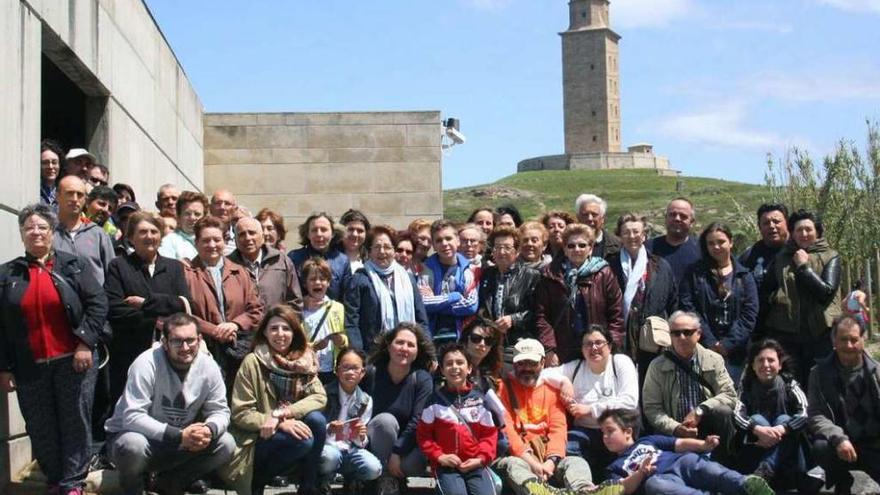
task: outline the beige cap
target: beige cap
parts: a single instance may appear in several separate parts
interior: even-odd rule
[[[540,362],[545,356],[545,351],[542,345],[538,340],[532,339],[521,339],[515,344],[513,362],[515,363],[526,360]]]

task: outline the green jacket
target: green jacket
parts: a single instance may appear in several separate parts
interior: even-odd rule
[[[678,399],[681,394],[681,387],[679,380],[678,367],[666,355],[661,354],[649,364],[642,392],[644,416],[659,434],[670,435],[681,423],[673,418],[680,416]],[[737,396],[733,381],[726,370],[724,360],[722,356],[698,344],[696,350],[697,359],[704,378],[712,387],[714,393],[704,387],[703,392],[707,399],[700,404],[709,410],[725,406],[732,411],[736,404]]]
[[[271,413],[277,406],[278,402],[275,392],[269,380],[269,365],[255,351],[246,355],[236,376],[231,399],[231,422],[229,430],[236,442],[236,448],[232,459],[228,465],[219,471],[221,478],[232,486],[239,495],[250,495],[253,472],[254,448],[259,435],[259,430]],[[323,409],[327,402],[327,395],[317,375],[307,385],[300,400],[294,402],[287,407],[287,416],[297,419],[301,419],[310,412]],[[308,353],[314,360],[314,353],[309,349]]]
[[[771,292],[768,301],[770,306],[766,319],[766,327],[770,332],[796,334],[806,339],[823,336],[831,326],[834,319],[841,315],[840,298],[837,290],[839,283],[839,272],[835,280],[829,281],[825,290],[818,291],[810,289],[810,279],[825,279],[826,269],[831,262],[839,263],[839,254],[829,246],[825,239],[820,239],[807,249],[809,257],[808,262],[802,267],[794,266],[793,257],[798,248],[792,243],[787,244],[777,255],[774,261],[772,277],[768,288]]]

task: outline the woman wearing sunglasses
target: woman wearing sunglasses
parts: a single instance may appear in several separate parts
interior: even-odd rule
[[[541,278],[540,272],[526,266],[518,260],[519,234],[513,227],[501,226],[494,229],[489,238],[494,266],[486,266],[483,270],[480,282],[479,293],[480,309],[483,315],[493,321],[495,328],[499,331],[504,350],[505,362],[512,365],[513,347],[520,338],[538,338],[535,328],[535,294]]]
[[[557,367],[544,368],[540,378],[560,388],[561,396],[571,420],[568,429],[567,455],[583,457],[592,466],[607,466],[616,456],[608,451],[602,440],[602,433],[598,421],[599,416],[607,409],[639,409],[638,377],[634,363],[626,354],[618,354],[607,327],[593,324],[583,336],[581,350],[582,358],[574,360]],[[594,477],[601,474],[602,470],[595,470]]]
[[[555,258],[552,263],[543,270],[537,293],[537,324],[540,340],[547,351],[545,363],[549,366],[556,366],[579,358],[583,334],[594,324],[605,326],[611,334],[616,345],[621,346],[624,338],[623,325],[622,294],[616,278],[607,262],[601,258],[592,256],[592,250],[595,239],[595,231],[589,226],[577,223],[568,225],[563,233],[563,248],[564,256]]]

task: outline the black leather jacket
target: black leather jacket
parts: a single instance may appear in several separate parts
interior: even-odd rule
[[[519,261],[512,265],[507,275],[500,315],[496,310],[496,296],[500,272],[496,266],[486,267],[482,273],[479,290],[480,312],[488,318],[494,320],[502,316],[512,316],[512,327],[508,330],[505,345],[512,346],[521,338],[530,338],[537,339],[536,318],[537,288],[541,279],[540,271],[525,266]]]

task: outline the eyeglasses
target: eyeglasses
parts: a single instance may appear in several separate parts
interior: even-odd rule
[[[397,253],[408,254],[412,254],[413,252],[413,250],[411,249],[407,249],[398,247],[396,250]]]
[[[104,186],[108,185],[108,182],[96,177],[91,177],[88,179],[90,183],[96,186]]]
[[[495,342],[495,339],[492,337],[475,334],[470,334],[469,339],[470,342],[476,345],[483,343],[488,346],[492,346]]]
[[[608,342],[604,340],[600,340],[602,341],[587,341],[583,342],[583,347],[588,348],[593,348],[600,349],[604,347]]]
[[[673,337],[685,337],[689,338],[700,329],[685,329],[683,330],[670,330],[670,335]]]
[[[480,239],[461,239],[461,243],[465,245],[476,245],[480,243]]]
[[[26,233],[34,232],[41,233],[47,233],[50,229],[48,225],[41,225],[25,225],[21,227],[22,231]]]
[[[585,249],[591,245],[587,243],[570,243],[565,246],[569,249],[574,249],[576,248]]]
[[[348,365],[344,366],[339,366],[338,371],[342,373],[349,372],[359,372],[364,368],[361,366]]]
[[[199,342],[198,336],[194,338],[181,339],[179,338],[172,338],[167,340],[168,344],[173,348],[177,349],[182,348],[185,343],[188,348],[194,346]]]

